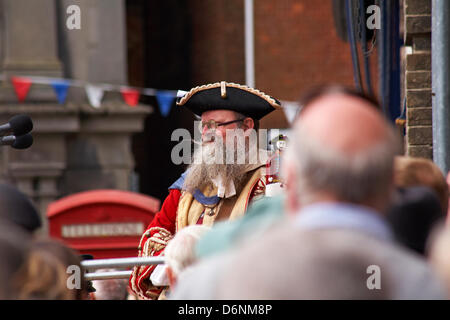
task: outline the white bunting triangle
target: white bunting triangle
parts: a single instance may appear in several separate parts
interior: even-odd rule
[[[281,105],[287,120],[288,120],[289,124],[293,124],[292,123],[296,118],[297,115],[300,110],[299,104],[297,102],[287,101],[281,101]]]
[[[93,107],[98,108],[101,106],[101,101],[103,97],[104,93],[104,91],[103,87],[90,84],[85,85],[85,89],[89,102]]]
[[[177,99],[178,98],[181,98],[185,96],[188,92],[189,91],[179,90],[178,90],[176,94]]]

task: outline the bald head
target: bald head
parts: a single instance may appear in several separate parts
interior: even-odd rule
[[[383,210],[387,203],[393,183],[393,161],[397,148],[396,138],[393,130],[376,107],[373,102],[347,92],[330,91],[316,97],[305,105],[293,129],[293,136],[285,159],[287,169],[285,175],[285,181],[287,181],[288,201],[287,207],[294,211],[298,206],[320,201],[335,201],[361,204],[373,207],[378,210]]]
[[[374,106],[361,98],[344,94],[335,93],[321,97],[311,102],[302,114],[298,122],[302,123],[304,129],[308,131],[309,136],[313,137],[325,147],[331,148],[337,151],[354,154],[376,144],[385,139],[387,130],[386,123],[382,116]]]

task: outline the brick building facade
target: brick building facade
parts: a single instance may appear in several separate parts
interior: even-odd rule
[[[282,100],[296,101],[304,91],[314,86],[326,83],[337,83],[354,87],[350,49],[349,44],[338,37],[333,19],[332,0],[285,0],[281,1],[265,0],[254,0],[255,87]],[[226,0],[208,1],[196,0],[191,2],[192,32],[191,62],[192,84],[196,85],[224,79],[245,84],[244,33],[244,0]],[[287,125],[281,111],[272,114],[262,121],[262,127],[283,127]],[[376,69],[377,58],[375,49],[371,57],[372,78],[375,86],[377,82]]]
[[[433,155],[432,138],[432,100],[431,96],[432,92],[431,87],[431,0],[404,0],[404,31],[405,45],[410,47],[409,51],[406,55],[406,72],[404,84],[406,95],[407,121],[406,124],[406,138],[407,154],[411,156],[430,158],[431,159]]]

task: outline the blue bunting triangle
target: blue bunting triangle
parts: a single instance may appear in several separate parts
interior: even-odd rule
[[[56,81],[52,81],[51,84],[56,93],[57,97],[59,103],[62,104],[64,103],[66,99],[69,86],[69,82],[67,81],[62,80],[58,80]]]
[[[156,97],[159,107],[160,112],[163,117],[167,117],[170,112],[173,101],[175,99],[175,95],[170,92],[164,91],[157,91],[156,93]]]

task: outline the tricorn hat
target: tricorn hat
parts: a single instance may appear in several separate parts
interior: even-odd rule
[[[177,101],[177,106],[185,106],[195,114],[200,116],[204,111],[219,110],[228,110],[235,111],[252,118],[258,120],[276,109],[281,107],[279,101],[256,89],[243,85],[222,81],[216,83],[199,86],[192,89]]]

